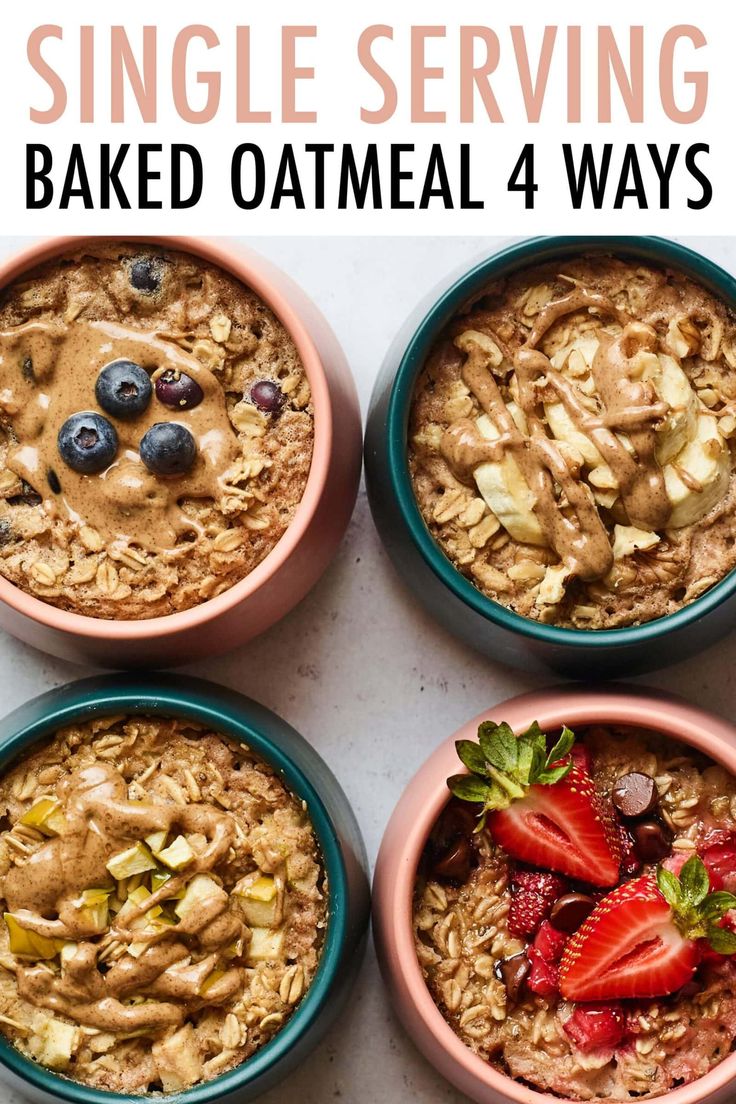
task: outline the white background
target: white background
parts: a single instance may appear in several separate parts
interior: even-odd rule
[[[447,6],[446,0],[375,0],[369,5],[336,3],[332,0],[283,0],[265,5],[229,3],[225,0],[185,0],[152,6],[149,0],[100,5],[99,0],[28,0],[4,5],[0,53],[0,101],[3,105],[3,171],[0,175],[0,211],[14,232],[155,232],[274,234],[425,233],[440,234],[565,232],[662,232],[718,233],[733,224],[732,181],[736,167],[736,150],[732,138],[734,7],[719,0],[668,0],[667,4],[625,0],[604,7],[579,0],[551,6],[546,0],[525,0],[523,6],[472,0]],[[487,198],[485,211],[446,211],[435,203],[429,211],[297,212],[288,201],[281,210],[239,211],[230,198],[229,167],[232,150],[240,142],[256,142],[268,150],[270,184],[282,143],[351,142],[359,152],[369,142],[387,143],[415,142],[418,173],[433,142],[444,145],[451,179],[456,180],[457,150],[462,141],[473,144],[474,192]],[[99,143],[185,142],[197,145],[205,161],[206,190],[200,206],[191,211],[84,211],[77,202],[68,212],[24,210],[24,147],[27,142],[50,144],[62,167],[72,142],[82,142],[94,186]],[[614,142],[612,177],[617,177],[626,143],[638,144],[650,207],[641,211],[631,199],[616,213],[609,193],[604,210],[571,210],[560,145]],[[125,124],[110,123],[109,64],[110,23],[124,23],[135,55],[140,54],[142,26],[158,25],[158,124],[143,125],[130,97]],[[614,85],[612,123],[597,123],[597,24],[610,24],[626,61],[629,26],[645,21],[645,114],[643,124],[629,123]],[[500,63],[491,83],[505,122],[491,124],[480,107],[473,125],[458,123],[459,25],[490,25],[500,40]],[[222,72],[221,110],[209,124],[183,124],[173,109],[170,78],[172,44],[181,27],[198,23],[212,27],[221,43],[209,52],[201,42],[191,48],[191,101],[196,110],[205,103],[205,89],[196,83],[198,70]],[[707,69],[711,79],[706,116],[691,126],[667,121],[658,96],[659,51],[664,31],[676,24],[696,24],[706,36],[708,46],[697,51],[684,41],[677,49],[675,95],[684,110],[692,101],[692,89],[684,84],[685,71]],[[683,147],[699,141],[711,144],[707,168],[716,189],[712,204],[703,211],[687,210],[686,199],[701,192],[676,168],[670,212],[658,210],[657,180],[645,146],[652,141],[663,151],[675,141]],[[297,107],[318,112],[318,123],[280,126],[280,27],[284,25],[317,25],[317,39],[298,43],[297,64],[316,68],[315,80],[299,83]],[[534,75],[545,25],[560,22],[540,123],[527,124],[509,26],[522,21]],[[428,82],[427,109],[446,111],[447,123],[409,125],[409,28],[411,24],[446,26],[446,36],[427,44],[426,65],[445,69],[444,79]],[[358,65],[356,46],[362,29],[373,24],[395,25],[394,42],[381,42],[374,53],[399,87],[396,117],[382,126],[360,122],[360,107],[375,111],[382,101],[378,87]],[[49,89],[25,60],[29,31],[43,23],[63,24],[64,40],[47,42],[42,52],[69,88],[68,108],[60,122],[43,125],[29,123],[29,107],[44,111],[51,103]],[[235,125],[235,32],[236,24],[251,24],[252,109],[272,111],[274,125]],[[566,125],[566,26],[581,26],[583,90],[581,124]],[[79,26],[95,25],[95,123],[79,123]],[[535,211],[525,211],[522,196],[506,192],[507,181],[524,143],[536,144],[538,192]],[[54,170],[58,188],[64,168]],[[309,197],[310,171],[303,181]]]
[[[280,624],[251,645],[224,658],[191,667],[190,673],[207,677],[253,696],[285,717],[314,744],[336,772],[355,808],[373,862],[385,823],[406,782],[438,743],[475,714],[514,694],[544,685],[546,680],[501,668],[461,645],[430,621],[398,582],[380,544],[362,491],[354,517],[336,560],[310,596]],[[249,239],[249,243],[292,274],[325,312],[343,343],[357,380],[364,410],[383,354],[406,315],[447,271],[507,242],[491,238],[403,239],[347,238]],[[296,1100],[303,1104],[402,1104],[413,1099],[428,1104],[459,1104],[462,1100],[413,1049],[390,1012],[371,949],[347,1014],[311,1058],[286,1083],[263,1098],[265,1104]],[[736,634],[699,657],[646,679],[650,685],[668,688],[733,720],[736,648]],[[52,659],[0,634],[0,708],[7,711],[48,688],[92,672]],[[736,273],[736,238],[683,238],[686,243]],[[25,242],[0,238],[0,254],[5,255]]]

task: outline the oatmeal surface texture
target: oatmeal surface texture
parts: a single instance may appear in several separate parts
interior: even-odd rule
[[[0,890],[6,923],[0,925],[0,1029],[27,1057],[96,1088],[135,1093],[180,1091],[239,1065],[280,1030],[304,995],[317,969],[327,921],[326,880],[316,837],[302,802],[292,795],[274,771],[242,745],[189,722],[142,717],[100,719],[58,731],[54,739],[4,775],[1,781]]]
[[[3,290],[0,309],[0,574],[38,598],[70,611],[110,619],[146,619],[186,609],[220,593],[248,575],[275,546],[288,527],[304,493],[312,455],[314,423],[309,384],[292,338],[260,298],[228,273],[195,256],[136,244],[97,244],[43,265]],[[157,391],[141,414],[123,418],[106,414],[120,441],[114,461],[98,474],[81,474],[63,461],[56,441],[60,428],[72,414],[100,410],[94,388],[101,369],[114,361],[130,361],[146,370],[154,385],[159,378],[192,380],[200,401],[175,410],[159,401]],[[140,441],[153,424],[169,421],[186,426],[198,446],[192,470],[173,476],[154,475],[140,459]],[[265,380],[273,406],[252,400],[251,388]]]
[[[626,1101],[660,1094],[702,1076],[731,1053],[736,1033],[736,965],[729,961],[703,967],[703,982],[696,994],[630,1002],[630,1036],[622,1045],[582,1052],[562,1028],[576,1006],[558,996],[542,997],[525,990],[513,1001],[496,971],[499,962],[523,951],[526,943],[508,932],[507,921],[511,900],[509,859],[484,831],[473,838],[476,866],[462,885],[438,880],[420,868],[414,899],[415,946],[425,980],[443,1016],[466,1046],[507,1074],[538,1089],[574,1099]],[[609,794],[616,779],[630,771],[641,771],[657,779],[662,816],[674,835],[672,850],[692,854],[707,831],[736,829],[736,780],[721,767],[690,749],[656,734],[624,728],[593,728],[578,735],[593,756],[593,778],[600,793]]]
[[[451,321],[436,342],[416,383],[409,430],[409,465],[415,496],[427,526],[449,559],[482,593],[520,614],[550,624],[593,629],[638,624],[673,612],[703,593],[736,565],[736,482],[732,439],[736,433],[736,324],[725,304],[681,273],[605,257],[584,257],[519,272],[494,284]]]

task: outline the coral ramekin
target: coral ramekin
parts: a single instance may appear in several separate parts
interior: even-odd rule
[[[343,352],[326,320],[305,294],[287,275],[258,254],[231,242],[179,237],[119,237],[106,240],[147,242],[190,253],[224,269],[254,291],[274,311],[294,341],[310,383],[314,408],[314,450],[306,487],[293,521],[279,542],[254,570],[225,592],[190,609],[162,617],[133,621],[100,619],[55,608],[0,577],[0,627],[29,644],[65,659],[107,667],[160,667],[176,665],[228,651],[263,632],[292,609],[322,575],[336,551],[351,517],[360,477],[362,441],[360,412],[355,386]],[[82,244],[86,238],[64,237],[37,242],[0,265],[0,289],[34,267]]]
[[[251,1101],[278,1082],[312,1051],[343,1007],[364,955],[369,908],[367,862],[361,834],[348,800],[328,767],[315,750],[290,725],[264,707],[228,689],[201,680],[171,676],[148,678],[111,676],[71,683],[35,698],[0,721],[0,771],[60,727],[98,717],[123,714],[142,714],[188,718],[244,743],[279,772],[292,792],[304,800],[321,848],[329,886],[327,930],[317,973],[299,1006],[283,1028],[271,1040],[237,1068],[181,1093],[160,1094],[163,1101],[176,1099],[177,1104],[213,1104],[236,1093],[240,1101]],[[47,1104],[139,1104],[141,1096],[93,1089],[31,1061],[0,1036],[0,1079],[26,1097]]]
[[[736,310],[736,279],[713,262],[680,244],[653,237],[551,237],[533,239],[509,246],[460,275],[444,281],[413,313],[389,350],[373,391],[366,432],[365,457],[368,493],[374,520],[396,569],[433,617],[468,644],[502,662],[532,670],[552,670],[570,677],[611,676],[659,668],[697,653],[730,631],[736,610],[736,570],[698,598],[673,614],[636,626],[604,630],[572,629],[543,624],[518,614],[484,595],[452,565],[428,530],[414,497],[407,462],[407,431],[414,385],[434,339],[454,314],[493,281],[530,266],[585,253],[606,253],[681,270],[704,285]]]
[[[381,969],[398,1016],[417,1047],[445,1078],[479,1104],[574,1104],[559,1097],[537,1091],[492,1067],[469,1049],[453,1031],[436,1006],[423,979],[414,946],[412,927],[412,892],[419,860],[430,830],[449,796],[445,779],[458,770],[456,739],[476,739],[479,722],[488,718],[507,721],[516,732],[524,732],[535,719],[545,731],[566,724],[572,727],[591,724],[625,724],[658,731],[699,749],[736,775],[736,729],[721,719],[674,697],[613,687],[602,691],[552,689],[517,697],[483,712],[440,745],[406,788],[388,824],[378,856],[373,885],[373,928]],[[705,1076],[667,1093],[668,1104],[725,1104],[732,1100],[736,1078],[736,1054],[731,1054]]]

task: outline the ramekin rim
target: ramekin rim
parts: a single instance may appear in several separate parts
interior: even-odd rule
[[[594,252],[633,257],[676,267],[709,285],[736,310],[736,278],[712,260],[680,243],[656,236],[551,235],[525,239],[511,244],[480,260],[445,289],[427,310],[404,349],[391,385],[386,414],[387,471],[390,490],[414,546],[428,568],[462,603],[484,619],[514,633],[547,644],[574,649],[612,649],[654,641],[674,631],[683,629],[716,609],[736,591],[736,567],[702,595],[675,612],[638,625],[609,629],[577,629],[544,624],[519,614],[479,592],[448,559],[430,533],[422,517],[411,486],[407,460],[408,446],[407,433],[409,413],[414,384],[433,339],[455,310],[473,297],[485,283],[502,275],[577,252]]]
[[[58,728],[78,720],[122,711],[177,716],[212,723],[213,727],[249,746],[285,778],[290,790],[305,801],[319,841],[328,880],[328,922],[317,971],[297,1009],[272,1039],[233,1069],[183,1091],[155,1094],[163,1103],[212,1104],[226,1094],[236,1092],[269,1073],[287,1055],[292,1044],[310,1030],[319,1017],[338,974],[349,937],[348,875],[336,828],[316,786],[301,767],[282,748],[277,738],[258,727],[271,718],[292,731],[306,745],[304,738],[278,715],[243,695],[201,679],[187,679],[193,690],[183,690],[175,677],[159,676],[146,677],[106,676],[82,680],[47,692],[13,712],[19,714],[45,697],[51,702],[60,689],[66,693],[62,706],[50,708],[0,743],[0,772],[26,748],[45,739]],[[142,1096],[97,1089],[33,1062],[0,1034],[0,1063],[19,1079],[70,1104],[138,1104]],[[247,719],[251,708],[261,717],[255,721]],[[218,690],[226,693],[219,699]]]
[[[721,749],[730,747],[730,772],[736,775],[736,728],[722,718],[667,692],[611,684],[605,689],[553,687],[516,696],[478,714],[441,742],[406,785],[392,814],[379,849],[374,886],[374,921],[382,947],[385,943],[393,950],[390,988],[401,991],[402,997],[411,1005],[426,1032],[462,1073],[466,1093],[470,1080],[496,1092],[512,1104],[580,1104],[522,1084],[485,1062],[460,1040],[435,1004],[423,977],[415,949],[412,927],[412,897],[418,862],[431,827],[448,798],[441,764],[442,754],[454,754],[454,740],[472,737],[479,723],[492,713],[509,721],[516,730],[538,719],[542,728],[559,724],[625,724],[654,730],[696,747],[724,766]],[[701,1104],[711,1092],[736,1078],[736,1052],[694,1081],[666,1092],[670,1104]],[[430,797],[423,796],[420,814],[408,832],[403,824],[398,858],[385,859],[384,844],[392,838],[392,826],[415,787],[432,791]],[[390,903],[386,907],[384,883],[390,882]],[[709,742],[712,737],[718,746],[715,752]]]
[[[276,315],[295,344],[310,384],[314,409],[314,444],[306,486],[292,521],[273,549],[249,574],[222,593],[188,609],[152,618],[133,620],[106,619],[61,609],[25,591],[0,575],[0,601],[38,624],[85,639],[101,639],[117,642],[162,639],[203,626],[249,598],[270,580],[296,550],[318,508],[327,480],[334,433],[333,419],[325,368],[317,347],[299,313],[270,277],[269,270],[280,272],[272,262],[261,256],[249,246],[224,244],[220,238],[170,235],[107,235],[78,235],[41,238],[17,251],[0,264],[0,289],[26,271],[87,242],[111,242],[151,244],[201,257],[220,267],[256,293]]]

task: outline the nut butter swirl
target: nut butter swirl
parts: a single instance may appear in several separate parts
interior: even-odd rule
[[[48,938],[71,940],[75,945],[65,959],[61,977],[43,965],[17,966],[18,994],[33,1004],[60,1013],[81,1024],[117,1033],[179,1025],[197,1007],[230,1001],[244,984],[244,970],[229,965],[224,950],[244,935],[244,925],[225,893],[205,897],[196,910],[174,925],[149,932],[129,926],[154,906],[174,898],[195,874],[213,870],[226,856],[237,835],[230,816],[201,803],[182,806],[159,802],[127,800],[127,785],[121,774],[110,765],[99,763],[76,771],[60,784],[59,792],[65,823],[63,832],[40,847],[24,864],[13,866],[4,879],[3,891],[9,908],[22,928]],[[138,907],[127,909],[122,924],[114,918],[108,932],[97,943],[81,903],[84,889],[115,885],[106,865],[112,856],[147,834],[174,829],[201,835],[207,843],[183,873],[173,875]],[[147,944],[137,958],[127,951],[103,973],[100,967],[105,948],[114,942],[127,948],[132,942]],[[216,969],[223,972],[207,987],[206,998],[200,996],[203,983]],[[193,950],[205,954],[193,962]],[[133,998],[143,998],[141,1003],[127,1003]]]
[[[4,383],[0,395],[0,412],[10,429],[11,441],[7,465],[42,497],[47,515],[64,519],[72,529],[84,524],[92,526],[108,540],[137,544],[151,550],[171,549],[183,533],[199,531],[196,521],[179,506],[183,499],[211,499],[218,502],[226,493],[225,474],[239,454],[237,439],[228,417],[223,389],[214,374],[159,332],[149,332],[109,321],[76,320],[68,324],[62,321],[34,321],[0,332],[0,367]],[[197,442],[198,454],[193,468],[186,475],[164,478],[151,474],[142,463],[138,449],[141,438],[155,422],[170,419],[171,413],[154,399],[140,416],[129,420],[113,419],[120,443],[116,460],[98,475],[82,475],[63,464],[57,450],[57,435],[62,424],[72,413],[97,409],[94,392],[96,377],[105,365],[116,359],[130,359],[153,374],[169,370],[188,374],[201,386],[205,398],[198,406],[174,413],[173,419],[187,426]],[[57,476],[62,491],[55,494],[48,478],[51,471]]]
[[[496,441],[485,440],[472,420],[463,417],[450,425],[443,436],[441,452],[458,480],[472,482],[474,470],[482,463],[501,460],[508,451],[513,455],[533,495],[533,508],[545,539],[571,574],[587,582],[605,576],[613,564],[611,544],[592,494],[556,441],[548,436],[539,389],[552,388],[578,430],[588,436],[614,474],[628,523],[648,531],[665,528],[671,511],[662,470],[655,455],[657,423],[667,415],[668,405],[660,401],[651,383],[634,378],[633,361],[639,352],[657,350],[657,332],[649,325],[631,320],[606,297],[578,286],[568,294],[549,303],[540,313],[527,339],[513,357],[520,405],[528,431],[522,431],[512,416],[495,379],[487,350],[470,335],[462,347],[467,355],[462,371],[463,380],[500,433]],[[603,412],[595,416],[581,404],[574,388],[538,346],[547,332],[564,316],[584,310],[611,319],[622,328],[618,334],[601,332],[591,371]],[[633,455],[617,434],[625,433],[633,448]]]

